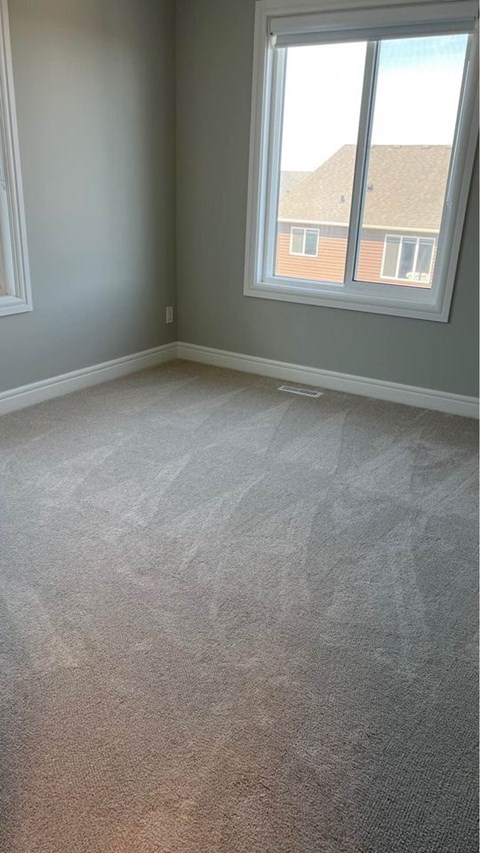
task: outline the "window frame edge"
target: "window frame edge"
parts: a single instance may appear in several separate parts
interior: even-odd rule
[[[0,0],[0,84],[1,96],[0,100],[1,120],[4,136],[4,146],[5,176],[9,206],[10,239],[14,265],[15,295],[0,295],[0,316],[29,312],[33,310],[33,305],[23,187],[14,81],[8,6],[8,0]]]

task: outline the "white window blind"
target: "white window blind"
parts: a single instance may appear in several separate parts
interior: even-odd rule
[[[315,14],[293,15],[285,15],[269,18],[269,33],[277,47],[299,46],[334,41],[359,41],[406,37],[414,33],[417,37],[428,33],[445,34],[473,32],[478,16],[478,4],[469,0],[457,0],[457,2],[404,4],[398,6],[340,11],[331,10]]]

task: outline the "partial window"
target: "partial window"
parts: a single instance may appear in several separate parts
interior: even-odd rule
[[[316,13],[312,1],[302,15],[301,3],[287,0],[257,0],[256,38],[245,294],[447,321],[477,139],[477,10],[474,1],[417,2],[377,9],[352,1],[351,11],[323,1]]]
[[[435,243],[435,239],[423,237],[387,235],[385,241],[381,272],[381,278],[400,280],[407,284],[412,283],[416,286],[420,284],[425,287],[431,287]]]
[[[280,174],[289,173],[298,161],[307,175],[289,193],[279,197],[276,219],[275,262],[274,276],[282,276],[284,245],[281,238],[282,225],[301,220],[318,223],[319,227],[335,225],[341,229],[334,236],[329,235],[322,263],[316,265],[315,270],[298,267],[290,272],[293,277],[301,279],[307,274],[319,281],[342,281],[346,255],[355,158],[355,145],[348,142],[357,136],[362,92],[362,82],[366,51],[365,43],[353,44],[330,44],[291,48],[285,51],[285,86],[281,133],[281,151]],[[322,171],[315,166],[322,159],[327,167]],[[348,110],[338,110],[337,104],[347,104]],[[320,85],[321,80],[329,80],[329,86]],[[323,123],[328,118],[328,134]]]
[[[28,258],[17,130],[12,65],[11,60],[7,2],[0,2],[0,9],[0,315],[12,314],[31,310],[32,304],[31,297]]]
[[[385,40],[379,43],[371,135],[367,152],[367,172],[363,191],[360,239],[356,260],[355,278],[361,281],[380,281],[378,269],[373,262],[372,247],[380,227],[411,230],[413,234],[402,239],[398,270],[394,278],[410,283],[415,287],[420,283],[433,287],[433,271],[428,267],[427,276],[421,279],[417,275],[416,267],[421,235],[430,235],[423,243],[422,254],[430,248],[440,231],[453,148],[468,41],[466,34]]]
[[[292,227],[291,231],[290,248],[290,254],[295,255],[300,255],[314,257],[318,255],[318,245],[319,233],[317,229],[296,228]]]

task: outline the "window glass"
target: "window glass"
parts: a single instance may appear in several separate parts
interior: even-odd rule
[[[314,230],[307,230],[305,238],[305,254],[314,256],[317,254],[317,250],[318,232]]]
[[[388,277],[396,277],[397,264],[398,260],[398,255],[400,244],[400,237],[393,237],[389,236],[386,239],[383,264],[382,275]]]
[[[287,48],[284,106],[281,139],[281,165],[280,186],[287,188],[279,194],[275,264],[275,275],[326,281],[343,281],[345,264],[356,147],[366,51],[366,43],[350,43]],[[325,255],[313,265],[310,256],[317,255],[317,233],[307,231],[303,263],[289,261],[288,234],[281,225],[295,220],[329,225],[334,222],[341,225],[339,233],[327,241]],[[294,248],[292,239],[292,252],[303,251]]]
[[[291,234],[291,252],[297,254],[303,253],[303,247],[304,233],[303,229],[292,229]]]
[[[442,36],[388,40],[380,43],[372,130],[364,189],[362,222],[355,279],[362,281],[381,282],[379,262],[381,242],[375,252],[376,236],[390,229],[419,230],[417,238],[403,238],[398,276],[406,284],[417,286],[420,272],[426,280],[421,283],[431,287],[433,279],[433,267],[430,272],[431,243],[421,242],[416,268],[414,264],[418,241],[425,231],[437,238],[440,230],[460,96],[467,42],[465,35]],[[389,253],[388,272],[384,262],[383,274],[391,277],[391,259],[394,255]]]
[[[433,241],[420,240],[416,267],[417,271],[420,276],[429,275],[433,251]]]
[[[398,275],[399,279],[407,279],[414,272],[414,263],[416,247],[417,243],[416,239],[404,238],[402,242]]]

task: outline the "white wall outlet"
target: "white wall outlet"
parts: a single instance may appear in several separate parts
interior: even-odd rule
[[[174,310],[173,306],[167,306],[166,309],[166,324],[170,324],[173,323],[174,319]]]

